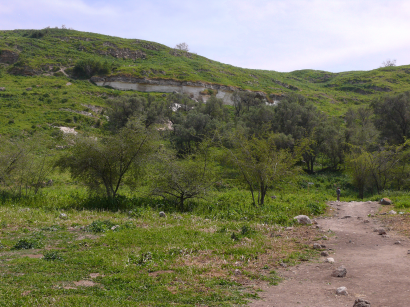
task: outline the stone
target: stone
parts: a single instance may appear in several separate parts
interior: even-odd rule
[[[297,223],[305,225],[308,224],[312,224],[312,222],[308,216],[304,215],[299,215],[293,218],[299,222]]]
[[[332,265],[335,261],[334,258],[328,258],[324,261],[327,263],[331,263]]]
[[[397,241],[393,244],[400,245],[401,243],[401,241]]]
[[[288,265],[282,262],[281,264],[280,262],[280,266],[285,267],[283,268],[287,268]]]
[[[330,275],[333,277],[341,277],[339,278],[345,277],[347,273],[347,269],[343,266],[340,266],[340,267],[333,271],[334,272]]]
[[[351,217],[350,215],[345,215],[347,216],[343,216],[342,219],[352,218]]]
[[[290,231],[294,229],[293,227],[286,227],[285,230]]]
[[[115,230],[121,226],[117,225],[114,225],[116,226],[112,226],[111,229],[111,230]]]
[[[358,298],[360,299],[356,299],[354,304],[353,307],[371,307],[371,306],[370,302],[363,299]]]
[[[380,204],[383,205],[391,205],[392,203],[393,202],[389,199],[387,198],[383,198],[380,200]]]
[[[31,91],[32,89],[32,87],[30,87],[26,88],[27,91]]]
[[[322,237],[322,240],[328,240],[328,237],[326,235]]]
[[[58,216],[62,219],[67,219],[68,218],[67,214],[63,213],[62,213]]]
[[[235,269],[234,274],[237,276],[242,274],[242,273],[239,269]]]
[[[392,210],[388,212],[388,213],[392,215],[396,215],[398,213],[396,211]]]
[[[370,221],[366,219],[367,220],[362,221],[365,223],[370,223]]]
[[[4,87],[0,87],[0,91],[5,91],[7,89]]]
[[[165,219],[166,215],[165,212],[161,211],[160,213],[159,211],[159,216],[162,217],[164,217]]]
[[[326,246],[322,244],[316,243],[313,244],[313,249],[319,249],[326,248]]]
[[[329,256],[329,253],[326,251],[322,251],[321,254],[321,256],[325,257]]]
[[[73,85],[71,84],[73,83],[69,82],[65,84],[67,85],[65,86],[68,86]]]
[[[379,235],[385,235],[386,233],[386,231],[385,230],[381,228],[382,229],[378,229],[377,231]]]
[[[348,295],[347,288],[345,287],[340,287],[336,289],[336,295]]]

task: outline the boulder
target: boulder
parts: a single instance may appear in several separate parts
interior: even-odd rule
[[[380,200],[380,204],[383,205],[391,205],[392,203],[393,202],[389,199],[387,198],[383,198]]]
[[[395,215],[398,213],[396,211],[392,210],[388,212],[390,213],[388,214]]]
[[[327,263],[331,263],[331,264],[335,262],[334,258],[327,258],[325,262]]]
[[[0,91],[5,91],[7,89],[4,87],[0,87]]]
[[[356,299],[354,304],[353,307],[371,307],[370,302],[363,299],[359,299],[361,298],[357,299]]]
[[[164,217],[165,219],[166,215],[165,212],[161,211],[160,213],[159,211],[159,216],[162,217]]]
[[[312,222],[308,216],[304,215],[299,215],[293,218],[296,219],[299,224],[312,224]]]
[[[321,256],[325,257],[329,256],[329,253],[326,251],[322,251],[321,254]]]
[[[62,213],[58,216],[62,219],[67,219],[68,218],[67,214],[63,213]]]
[[[336,289],[336,295],[348,295],[347,288],[345,287],[340,287]]]
[[[346,276],[347,272],[346,268],[344,266],[340,266],[340,267],[333,271],[334,272],[330,275],[333,277],[341,277],[341,278]]]

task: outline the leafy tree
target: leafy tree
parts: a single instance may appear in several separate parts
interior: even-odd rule
[[[152,192],[153,195],[157,195],[166,198],[172,197],[176,200],[181,211],[185,211],[186,207],[185,203],[187,199],[203,198],[215,182],[217,173],[214,163],[210,157],[208,148],[204,144],[193,153],[184,156],[183,159],[179,158],[174,154],[168,152],[162,155],[161,163],[156,168],[156,173],[153,179],[154,186]]]
[[[369,149],[370,150],[374,149],[377,144],[379,133],[374,125],[373,120],[373,113],[372,109],[364,107],[360,107],[355,110],[349,108],[345,115],[346,127],[345,133],[346,143],[347,143]]]
[[[299,170],[295,165],[300,158],[301,149],[307,147],[304,145],[296,149],[292,152],[288,149],[277,149],[275,143],[276,137],[273,133],[269,133],[265,138],[259,138],[255,136],[247,138],[243,135],[235,135],[231,136],[230,141],[232,148],[226,147],[228,158],[231,162],[238,170],[241,175],[241,181],[245,183],[249,188],[252,196],[252,200],[254,204],[263,205],[265,200],[266,194],[268,190],[273,188],[278,182],[295,174]],[[256,192],[258,193],[256,202],[255,197]]]
[[[109,120],[109,128],[114,131],[125,127],[129,120],[135,117],[143,121],[146,128],[147,128],[156,123],[164,123],[171,115],[171,111],[166,102],[160,101],[156,101],[152,96],[148,96],[148,99],[138,95],[133,95],[126,97],[116,97],[107,101],[110,107],[107,113]]]
[[[231,98],[233,105],[235,109],[235,116],[239,117],[243,115],[245,112],[249,111],[251,107],[260,105],[262,102],[258,97],[257,99],[257,94],[253,92],[249,91],[236,91],[232,94]]]
[[[153,132],[146,129],[139,122],[131,122],[117,134],[100,141],[94,138],[78,137],[74,145],[68,154],[64,155],[57,161],[56,165],[62,170],[67,170],[71,173],[71,177],[82,182],[92,191],[98,192],[103,188],[107,197],[112,198],[116,197],[122,184],[134,185],[146,160],[153,151]]]
[[[371,164],[368,152],[355,148],[347,157],[346,161],[347,165],[347,169],[352,177],[353,183],[358,189],[360,198],[363,199],[365,189],[369,186],[370,182],[370,174]]]
[[[410,135],[410,92],[406,92],[397,95],[381,98],[373,102],[372,105],[376,118],[375,119],[375,124],[384,140],[392,144],[403,144]]]
[[[37,134],[29,138],[23,138],[8,140],[0,137],[0,184],[15,196],[27,196],[31,194],[37,194],[41,188],[46,185],[46,179],[50,174],[52,170],[52,161],[53,157],[50,151],[50,142],[42,135]]]

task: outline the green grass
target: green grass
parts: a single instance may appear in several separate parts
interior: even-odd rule
[[[105,306],[189,306],[196,305],[219,306],[244,305],[249,298],[257,298],[259,289],[262,283],[276,284],[281,281],[274,271],[282,262],[292,265],[318,257],[318,252],[311,248],[312,243],[320,237],[320,233],[310,227],[295,225],[294,231],[286,231],[286,236],[271,235],[284,232],[284,226],[294,225],[293,216],[300,214],[316,215],[324,212],[326,200],[334,198],[334,183],[342,186],[346,179],[343,175],[321,174],[314,176],[301,176],[295,181],[285,182],[269,194],[268,201],[263,207],[257,208],[250,204],[250,192],[225,185],[219,190],[213,190],[205,200],[192,202],[190,212],[178,212],[174,204],[158,198],[148,197],[143,191],[125,196],[114,206],[100,198],[89,198],[87,192],[80,187],[69,183],[64,176],[54,186],[44,188],[38,196],[15,199],[4,197],[0,209],[0,264],[2,273],[0,280],[0,306],[32,304],[63,306],[98,305]],[[166,211],[166,218],[159,217],[159,211]],[[314,182],[307,191],[307,180]],[[355,193],[347,188],[345,193]]]

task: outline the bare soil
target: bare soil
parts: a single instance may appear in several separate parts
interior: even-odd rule
[[[262,299],[251,303],[250,306],[279,307],[322,307],[329,306],[334,307],[345,306],[352,307],[356,298],[363,298],[369,301],[372,307],[410,307],[410,253],[410,241],[408,237],[395,232],[384,226],[380,220],[367,216],[378,212],[380,206],[375,202],[333,202],[329,204],[335,214],[331,217],[317,219],[318,225],[329,239],[316,242],[327,246],[324,250],[329,251],[329,256],[321,257],[320,261],[305,263],[295,267],[279,269],[278,272],[285,280],[277,286],[262,286],[263,291],[260,295]],[[347,268],[347,274],[345,278],[332,277],[331,273],[342,264]],[[336,288],[345,286],[348,292],[347,296],[336,296]],[[382,236],[373,230],[381,228],[385,229],[388,234]],[[329,257],[335,260],[334,264],[323,262]]]

